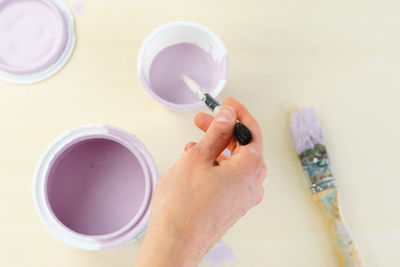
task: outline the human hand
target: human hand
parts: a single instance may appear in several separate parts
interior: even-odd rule
[[[196,266],[207,251],[212,248],[225,232],[242,216],[251,208],[256,205],[262,200],[264,192],[262,183],[266,175],[266,167],[263,157],[263,143],[261,130],[257,122],[242,104],[232,98],[227,98],[223,103],[223,107],[215,117],[204,113],[199,113],[195,118],[195,125],[206,133],[199,143],[190,142],[185,146],[185,151],[179,161],[173,165],[159,182],[156,188],[152,203],[151,215],[139,258],[136,266]],[[253,139],[247,146],[240,146],[233,136],[233,131],[237,118],[252,131]],[[227,157],[221,154],[227,147],[231,152],[231,156]]]

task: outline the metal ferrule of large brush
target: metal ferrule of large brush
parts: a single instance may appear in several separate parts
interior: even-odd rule
[[[312,193],[314,194],[325,190],[331,188],[336,187],[336,181],[331,172],[330,163],[325,146],[320,144],[316,144],[312,149],[305,150],[299,155],[304,171],[306,175],[308,184]]]

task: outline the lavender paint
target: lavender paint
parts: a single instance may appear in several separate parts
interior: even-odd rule
[[[63,13],[53,1],[43,0],[26,0],[22,1],[8,0],[2,0],[0,4],[0,70],[14,74],[30,74],[40,72],[56,62],[60,57],[65,49],[67,41],[68,31],[66,19]]]
[[[221,239],[214,248],[207,253],[204,257],[203,259],[203,263],[207,264],[209,266],[216,266],[220,265],[229,266],[235,266],[236,256],[232,248]]]
[[[309,149],[313,149],[316,144],[326,145],[325,143],[321,127],[315,112],[314,108],[306,108],[298,112],[293,112],[291,115],[291,124],[292,132],[297,133],[291,135],[294,140],[295,147],[299,156],[303,152]]]
[[[105,125],[86,125],[68,131],[54,140],[42,155],[35,170],[33,185],[33,198],[36,209],[41,220],[54,235],[64,242],[74,247],[91,250],[96,250],[116,247],[133,241],[141,236],[145,230],[150,213],[151,198],[158,178],[157,168],[150,154],[144,145],[134,136],[118,128]]]
[[[177,104],[188,104],[195,103],[199,101],[187,87],[182,80],[182,75],[187,75],[192,78],[203,88],[210,92],[214,90],[221,78],[221,62],[216,62],[209,53],[198,46],[190,43],[179,43],[167,47],[162,50],[156,55],[151,64],[149,75],[150,85],[154,93],[165,100]],[[226,65],[225,61],[222,65]]]
[[[68,228],[78,233],[86,235],[102,235],[114,232],[128,224],[138,211],[143,201],[145,185],[144,180],[144,174],[138,161],[132,153],[125,147],[114,141],[106,139],[89,139],[77,143],[60,152],[49,173],[47,187],[48,201],[56,217]]]

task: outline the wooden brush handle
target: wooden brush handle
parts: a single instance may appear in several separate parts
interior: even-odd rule
[[[331,222],[332,232],[334,236],[335,242],[341,261],[343,267],[365,267],[365,264],[360,254],[358,249],[355,244],[344,222],[339,208],[337,196],[337,188],[331,188],[315,194],[313,194],[313,198],[319,205],[323,210]]]
[[[332,231],[336,240],[336,245],[338,249],[342,262],[343,266],[348,267],[364,267],[365,265],[355,244],[351,237],[347,228],[341,217],[332,220]]]

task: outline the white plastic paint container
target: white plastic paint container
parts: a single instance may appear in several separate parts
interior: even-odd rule
[[[229,69],[227,52],[225,46],[219,37],[212,31],[208,28],[198,23],[187,21],[179,21],[166,24],[156,29],[146,38],[141,47],[138,56],[137,67],[138,73],[143,85],[151,96],[162,104],[174,110],[181,111],[191,111],[204,105],[197,99],[177,76],[183,73],[192,77],[205,89],[214,97],[218,95],[225,85]]]
[[[105,125],[88,125],[71,130],[57,138],[44,152],[37,165],[33,179],[33,199],[36,210],[41,220],[52,234],[62,241],[74,247],[89,250],[98,250],[111,248],[123,245],[134,241],[144,233],[149,217],[151,200],[155,186],[158,180],[158,174],[156,166],[148,150],[136,137],[121,129]]]
[[[72,14],[65,3],[61,0],[26,0],[22,1],[8,0],[4,0],[0,2],[0,79],[9,82],[21,84],[29,84],[41,81],[53,75],[63,67],[71,56],[75,44],[74,21]]]

